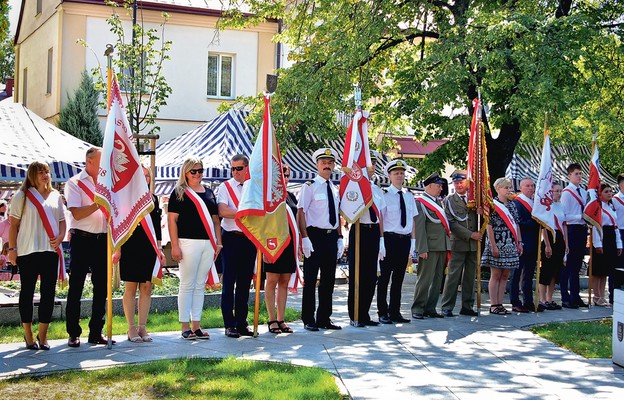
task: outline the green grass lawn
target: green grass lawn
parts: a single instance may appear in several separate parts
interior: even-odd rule
[[[605,319],[598,321],[580,321],[561,323],[551,323],[532,327],[531,331],[551,341],[557,345],[576,353],[586,358],[612,358],[612,319]]]
[[[147,328],[149,332],[181,331],[181,326],[178,320],[178,315],[177,310],[163,313],[149,313]],[[0,325],[0,343],[23,342],[23,329],[21,325]],[[203,310],[201,321],[202,328],[214,328],[223,327],[223,320],[220,308],[208,308]],[[63,339],[68,337],[65,326],[65,320],[51,322],[49,328],[48,335],[48,339]],[[113,316],[113,334],[127,334],[127,323],[124,316]],[[285,314],[286,321],[292,321],[300,319],[300,312],[291,308],[287,308]],[[266,324],[268,320],[268,315],[264,302],[260,305],[259,324]],[[80,319],[84,337],[88,334],[88,318]],[[250,311],[248,319],[253,325],[253,307],[250,305]],[[34,335],[37,331],[37,323],[33,324]],[[104,330],[106,333],[106,324]]]
[[[32,399],[44,399],[79,398],[80,400],[95,399],[209,399],[342,399],[333,375],[319,368],[295,366],[288,364],[261,362],[229,358],[223,359],[204,359],[194,358],[189,359],[165,360],[90,371],[74,371],[47,375],[42,377],[28,376],[8,380],[0,381],[0,391],[5,399],[25,398]]]

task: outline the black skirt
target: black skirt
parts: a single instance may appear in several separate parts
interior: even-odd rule
[[[275,273],[279,274],[294,273],[296,269],[296,262],[294,254],[294,241],[292,238],[289,245],[285,248],[280,256],[275,263],[263,263],[263,272]]]
[[[545,243],[542,241],[541,250],[541,266],[539,283],[543,285],[549,285],[552,279],[555,278],[555,283],[559,283],[559,277],[564,266],[563,262],[565,254],[565,242],[562,234],[558,229],[556,232],[556,240],[553,244],[553,237],[550,231],[548,231],[548,237],[551,244],[552,254],[550,258],[547,258],[545,252]]]
[[[615,230],[613,226],[603,226],[603,236],[602,241],[603,245],[602,249],[604,254],[598,254],[595,248],[592,248],[592,275],[597,276],[609,276],[613,274],[617,260],[617,254]]]

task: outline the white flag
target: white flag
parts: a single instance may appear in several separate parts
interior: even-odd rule
[[[533,204],[532,213],[532,217],[546,229],[548,229],[553,235],[555,239],[555,232],[556,228],[555,215],[552,209],[553,198],[552,191],[552,158],[549,132],[546,128],[539,175],[536,184],[536,191]]]

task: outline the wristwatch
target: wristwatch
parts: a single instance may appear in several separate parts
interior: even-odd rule
[[[12,248],[8,248],[7,251],[17,251],[17,248],[15,247],[10,247]]]

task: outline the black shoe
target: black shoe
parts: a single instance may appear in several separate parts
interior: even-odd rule
[[[364,325],[369,326],[378,326],[380,323],[376,321],[370,320],[368,320],[364,322]]]
[[[80,347],[80,338],[78,337],[69,337],[68,342],[68,346],[71,347],[75,348]]]
[[[101,335],[99,337],[93,338],[90,337],[88,340],[88,343],[98,345],[104,345],[108,344],[108,339]],[[116,340],[112,340],[112,344],[116,344]]]
[[[424,313],[424,317],[425,316],[432,318],[444,318],[444,315],[440,314],[435,311],[431,312]]]
[[[240,336],[240,335],[235,328],[226,328],[225,330],[225,334],[227,337],[234,338],[239,338]]]
[[[549,303],[550,307],[554,310],[561,310],[562,308],[562,306],[558,304],[554,301],[553,301]]]
[[[399,315],[390,316],[390,320],[393,322],[398,323],[409,323],[410,321],[410,320],[403,317],[402,315],[398,314]]]
[[[462,308],[459,313],[460,315],[469,316],[478,316],[478,312],[475,311],[471,309],[466,309]]]
[[[364,328],[366,325],[362,322],[356,322],[352,320],[351,319],[350,325],[357,328]]]
[[[310,324],[306,324],[304,325],[304,329],[314,332],[319,331],[319,328],[315,325],[317,324],[312,323]]]
[[[573,309],[578,309],[579,307],[578,305],[568,302],[562,302],[562,305],[560,305],[564,308]]]
[[[31,344],[28,344],[28,343],[25,336],[24,335],[25,346],[27,349],[32,350],[39,350],[39,346],[36,341]]]
[[[575,303],[575,305],[581,308],[588,308],[589,306],[588,304],[579,299]]]
[[[442,315],[445,317],[453,317],[455,316],[452,311],[453,310],[442,310]]]
[[[412,313],[412,319],[416,319],[420,320],[424,319],[424,315],[421,313]]]
[[[338,326],[332,323],[332,321],[331,320],[326,323],[322,324],[318,324],[318,327],[324,329],[334,330],[338,330],[342,329],[341,326]]]
[[[537,307],[537,311],[540,312],[542,312],[546,310],[547,309],[544,304],[538,303]]]
[[[46,350],[46,351],[50,350],[50,348],[49,344],[46,344],[42,343],[40,339],[39,340],[39,335],[37,335],[36,339],[38,343],[40,349],[42,350]]]
[[[253,331],[248,328],[250,327],[245,327],[243,328],[237,328],[237,333],[241,336],[254,336],[254,335]]]
[[[512,310],[513,312],[524,313],[529,313],[530,311],[530,310],[522,306],[512,306]]]
[[[530,312],[535,312],[536,308],[534,304],[527,304],[523,306],[526,309]],[[544,309],[540,310],[538,305],[537,312],[541,312],[545,310]]]
[[[392,324],[392,320],[387,316],[380,316],[379,318],[379,322],[382,324]]]

